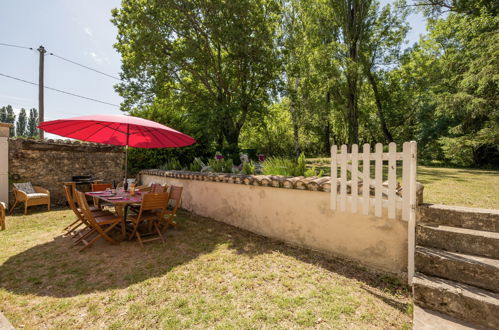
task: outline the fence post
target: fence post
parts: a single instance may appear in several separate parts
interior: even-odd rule
[[[370,185],[371,181],[370,176],[370,144],[364,144],[363,149],[362,159],[363,165],[363,182],[362,186],[363,214],[368,216],[370,207]]]
[[[416,199],[416,190],[417,156],[417,145],[415,141],[411,141],[410,144],[410,180],[409,178],[410,186],[409,192],[410,210],[408,224],[408,281],[409,285],[412,285],[412,280],[414,275],[415,269],[414,263],[415,253],[415,233],[417,200]]]
[[[341,167],[340,198],[340,208],[341,212],[346,210],[347,189],[347,160],[348,156],[347,151],[347,146],[342,144],[341,149]]]
[[[352,145],[351,174],[351,209],[352,213],[357,213],[358,207],[358,146],[359,145],[356,144]]]
[[[383,147],[381,143],[377,143],[375,146],[375,217],[382,217],[382,192],[383,170]]]
[[[331,149],[331,184],[330,182],[331,190],[331,208],[332,210],[336,210],[337,206],[337,146],[333,145]]]
[[[396,145],[393,141],[389,144],[388,165],[388,218],[395,219],[396,215],[396,200],[395,202],[396,194]]]

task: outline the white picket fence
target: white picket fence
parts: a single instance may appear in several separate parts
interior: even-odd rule
[[[415,141],[403,143],[402,152],[397,152],[397,146],[394,142],[389,144],[387,153],[383,153],[383,145],[379,143],[375,145],[375,152],[373,153],[369,144],[364,144],[360,154],[358,145],[352,145],[351,152],[347,152],[347,145],[341,145],[341,154],[335,144],[331,149],[331,209],[343,212],[360,213],[367,215],[371,214],[377,217],[385,216],[391,219],[400,219],[408,221],[408,277],[411,284],[414,273],[415,223],[416,212],[416,180],[417,146]],[[397,161],[402,162],[402,181],[401,186],[397,179]],[[384,164],[387,164],[387,181],[383,183]],[[374,162],[374,179],[371,174],[371,162]],[[358,168],[362,163],[362,169]],[[338,177],[338,167],[340,173]]]

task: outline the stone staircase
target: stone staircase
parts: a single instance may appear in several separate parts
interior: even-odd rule
[[[499,211],[494,210],[472,209],[439,205],[425,205],[421,208],[416,230],[416,244],[415,263],[416,275],[413,280],[414,301],[417,306],[444,314],[480,327],[499,329]]]

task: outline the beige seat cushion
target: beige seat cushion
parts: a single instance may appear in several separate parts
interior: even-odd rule
[[[31,199],[40,198],[48,197],[48,194],[42,193],[31,193],[27,194],[28,198],[33,198]]]

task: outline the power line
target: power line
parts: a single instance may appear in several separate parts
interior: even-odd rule
[[[108,102],[99,100],[84,96],[69,92],[50,87],[46,86],[43,87],[46,89],[52,90],[54,91],[65,94],[84,99],[104,104],[116,107],[121,107],[119,105],[110,103]],[[0,76],[2,76],[15,80],[19,81],[36,86],[40,85],[39,84],[35,83],[19,78],[11,76],[6,74],[0,73]]]
[[[117,80],[121,81],[121,79],[117,77],[106,73],[92,68],[74,61],[63,57],[55,54],[53,53],[49,53],[49,55],[51,55],[55,57],[73,64],[87,69],[95,72],[106,76]]]
[[[9,47],[25,49],[31,50],[35,50],[31,47],[22,46],[18,45],[5,43],[0,43],[1,46],[5,46]]]
[[[112,75],[93,68],[88,66],[69,59],[50,52],[48,54],[53,56],[62,60],[73,64],[84,68],[100,74],[116,80],[121,81],[122,80],[118,77]],[[31,47],[28,47],[19,45],[4,43],[0,43],[0,46],[14,47],[15,48],[26,49],[35,51],[35,49]]]

